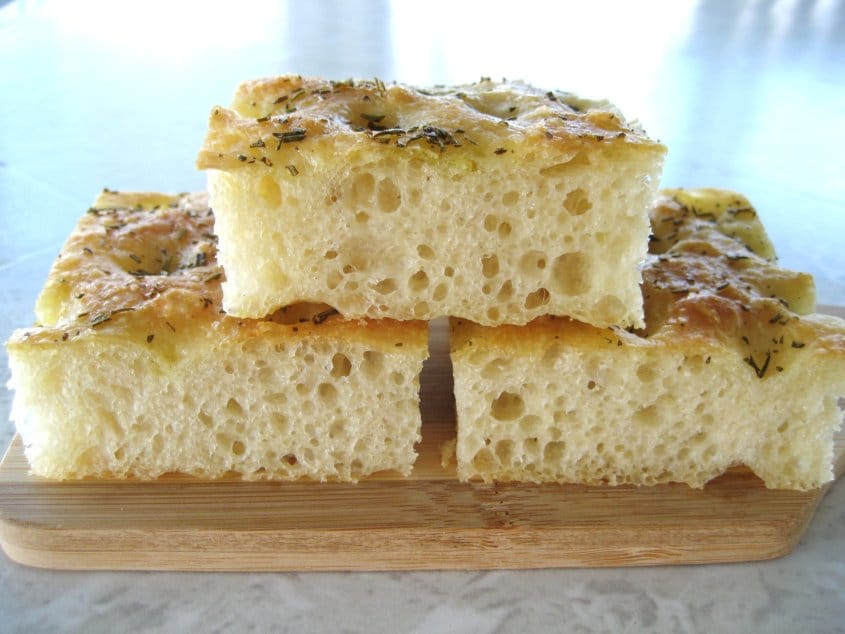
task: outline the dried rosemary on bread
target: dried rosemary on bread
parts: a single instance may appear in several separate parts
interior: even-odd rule
[[[680,481],[698,488],[733,465],[746,465],[771,488],[814,489],[832,478],[833,435],[843,417],[836,400],[845,394],[845,321],[815,313],[814,285],[810,276],[781,269],[755,210],[743,196],[722,190],[666,190],[651,211],[653,237],[644,274],[645,327],[641,329],[598,328],[570,319],[541,318],[526,326],[489,328],[458,319],[452,321],[452,353],[458,421],[457,460],[461,479],[643,485]]]
[[[227,272],[223,305],[232,315],[260,317],[288,304],[303,301],[325,302],[351,318],[429,319],[456,315],[482,324],[525,323],[543,314],[567,315],[600,326],[643,326],[640,265],[647,251],[648,225],[647,210],[657,186],[666,149],[607,103],[588,101],[562,92],[540,90],[519,82],[482,80],[468,85],[425,89],[377,81],[333,81],[289,76],[243,83],[237,91],[231,108],[214,107],[197,165],[209,171],[209,192],[217,218],[221,261]]]
[[[239,319],[221,311],[223,272],[217,263],[213,219],[205,195],[124,194],[106,191],[78,224],[55,263],[36,305],[37,326],[16,331],[7,344],[15,393],[11,410],[34,474],[55,478],[105,477],[150,479],[171,471],[211,479],[232,472],[248,479],[312,479],[353,480],[377,471],[392,470],[408,475],[416,458],[415,443],[420,440],[419,375],[427,350],[427,327],[423,322],[346,321],[325,305],[301,305],[278,311],[266,319]]]

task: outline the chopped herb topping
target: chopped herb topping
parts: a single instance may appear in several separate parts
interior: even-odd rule
[[[151,343],[153,340],[155,336],[154,334],[149,334],[148,336],[147,334],[146,341],[147,343]]]
[[[756,211],[751,207],[740,207],[742,208],[728,209],[727,212],[733,216],[748,215],[752,217],[756,217]]]
[[[440,146],[441,151],[444,147],[444,143],[446,143],[457,146],[459,145],[452,135],[444,130],[430,125],[427,125],[422,127],[422,132],[426,140],[431,144]]]
[[[275,132],[271,135],[276,138],[278,142],[276,150],[279,150],[282,144],[285,143],[300,141],[304,139],[306,135],[306,130],[301,128],[296,128],[287,132]]]
[[[291,164],[285,166],[292,176],[295,176],[299,174],[299,172],[295,165]]]
[[[415,141],[423,139],[429,143],[437,146],[442,150],[448,145],[459,147],[461,146],[450,132],[430,125],[426,125],[421,128],[415,126],[407,130],[403,130],[399,128],[390,128],[376,131],[372,133],[373,138],[388,135],[401,136],[396,142],[397,147],[406,147]]]
[[[744,361],[750,365],[754,370],[758,378],[762,379],[765,375],[769,365],[771,358],[771,352],[767,351],[765,359],[762,365],[763,366],[759,366],[751,354],[749,357],[744,358]]]
[[[316,326],[322,323],[331,316],[339,312],[335,309],[331,308],[316,314],[312,317],[312,321]]]
[[[768,320],[770,324],[786,325],[789,321],[788,317],[780,313],[778,313]]]
[[[698,218],[716,222],[716,218],[714,214],[710,212],[704,212],[699,210],[694,207],[689,207],[690,211]]]
[[[416,134],[409,137],[404,137],[396,141],[397,147],[402,147],[402,148],[406,147],[411,143],[418,140],[424,138],[424,134]]]
[[[500,147],[494,151],[494,154],[499,155],[506,153],[508,151],[504,148]]]
[[[372,137],[375,138],[386,136],[394,136],[403,135],[407,132],[400,128],[386,128],[381,130],[373,131]]]
[[[89,324],[91,327],[95,327],[111,319],[111,313],[98,313],[90,320]]]

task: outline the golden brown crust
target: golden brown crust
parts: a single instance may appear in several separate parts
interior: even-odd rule
[[[807,314],[815,310],[815,293],[811,275],[778,268],[774,251],[753,208],[744,197],[732,192],[709,189],[690,190],[665,190],[650,212],[654,237],[644,272],[643,290],[646,326],[643,330],[601,329],[564,318],[543,317],[521,328],[508,326],[487,329],[463,320],[452,320],[453,352],[469,352],[473,345],[494,346],[529,354],[547,349],[555,338],[587,347],[663,346],[702,354],[727,347],[739,350],[749,367],[760,379],[782,370],[793,356],[812,350],[816,353],[845,355],[845,328],[841,321]]]
[[[711,190],[665,191],[650,214],[654,238],[644,274],[646,326],[643,330],[603,329],[566,319],[541,318],[522,328],[507,326],[487,328],[453,319],[452,355],[458,413],[458,474],[463,479],[594,484],[655,484],[680,481],[698,488],[736,463],[748,466],[768,487],[809,490],[831,480],[832,437],[842,418],[835,402],[845,391],[845,322],[838,318],[802,314],[814,310],[811,277],[777,268],[773,249],[748,201],[734,193]]]
[[[396,322],[392,320],[346,321],[328,306],[315,304],[287,307],[264,319],[236,319],[225,314],[221,308],[223,272],[217,262],[216,238],[213,234],[213,216],[204,193],[176,195],[145,193],[119,193],[106,190],[80,221],[55,262],[36,306],[37,326],[14,333],[8,346],[63,342],[90,335],[111,336],[157,346],[185,337],[209,336],[241,338],[262,337],[281,340],[307,336],[341,337],[366,342],[385,350],[402,346],[425,347],[428,327],[424,322]]]
[[[294,75],[246,82],[238,88],[231,109],[216,106],[211,112],[208,135],[196,161],[199,168],[232,170],[259,164],[267,166],[291,164],[311,145],[328,142],[345,145],[349,151],[460,153],[485,156],[504,154],[517,148],[549,147],[557,153],[574,153],[586,147],[614,151],[626,149],[663,154],[666,148],[650,139],[607,103],[588,101],[563,92],[545,92],[519,82],[494,82],[487,78],[469,85],[424,89],[398,84],[385,85],[378,80],[337,82]]]

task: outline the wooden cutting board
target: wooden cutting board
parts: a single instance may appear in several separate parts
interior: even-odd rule
[[[768,490],[746,469],[734,469],[699,491],[683,485],[599,487],[546,485],[458,483],[453,464],[441,467],[441,445],[456,434],[446,330],[442,322],[432,327],[432,355],[422,376],[424,438],[415,470],[410,479],[383,473],[356,484],[244,482],[234,479],[211,482],[173,475],[151,483],[108,481],[53,482],[30,475],[19,438],[15,437],[0,466],[0,544],[11,559],[32,566],[71,569],[238,570],[354,570],[524,568],[681,564],[760,560],[790,553],[803,534],[826,490],[806,492]],[[845,469],[845,431],[836,436],[835,471],[837,478]],[[844,309],[826,309],[844,317]]]

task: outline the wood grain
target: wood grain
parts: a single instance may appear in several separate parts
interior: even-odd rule
[[[424,439],[413,475],[406,479],[391,473],[378,474],[357,484],[299,482],[242,482],[234,478],[211,482],[175,475],[152,482],[91,481],[55,482],[31,476],[17,436],[0,464],[0,544],[11,559],[31,566],[73,569],[244,570],[361,570],[523,568],[681,564],[760,560],[790,553],[803,534],[826,490],[803,492],[769,490],[746,469],[734,469],[699,491],[680,484],[651,487],[596,487],[547,485],[459,483],[455,479],[454,464],[441,466],[441,444],[454,436],[455,419],[445,326],[442,322],[432,327],[432,355],[422,377]],[[836,476],[845,471],[845,432],[836,436]]]

